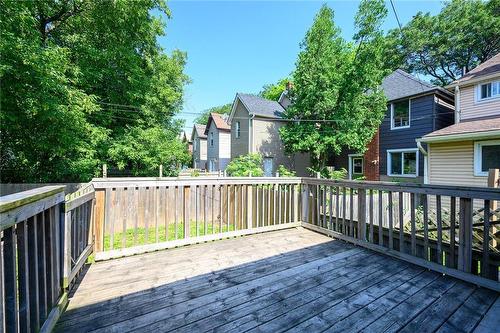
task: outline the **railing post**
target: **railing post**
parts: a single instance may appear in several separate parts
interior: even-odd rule
[[[472,212],[472,199],[468,198],[460,198],[460,213],[459,234],[458,269],[460,270],[469,273],[471,272],[472,262],[472,219],[473,221]]]
[[[71,270],[71,236],[72,232],[71,227],[72,229],[71,220],[71,211],[65,211],[64,216],[64,234],[63,239],[64,237],[63,258],[63,283],[62,287],[66,290],[69,289],[69,277]]]
[[[364,189],[358,189],[358,239],[365,241],[366,241],[366,190]]]
[[[302,209],[302,216],[301,218],[302,222],[310,222],[308,221],[309,211],[309,187],[308,185],[303,183],[301,186],[302,191],[301,195],[302,199],[301,203]]]

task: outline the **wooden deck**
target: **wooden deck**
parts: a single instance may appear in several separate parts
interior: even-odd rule
[[[212,242],[92,264],[83,276],[74,294],[70,296],[69,306],[57,325],[57,332],[186,332],[225,331],[279,332],[283,331],[306,332],[352,332],[356,331],[375,332],[432,332],[492,332],[500,326],[500,299],[497,293],[361,248],[313,232],[298,228]]]

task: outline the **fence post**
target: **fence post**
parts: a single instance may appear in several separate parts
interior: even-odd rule
[[[309,211],[309,186],[306,184],[302,184],[301,187],[302,191],[301,195],[302,199],[301,202],[302,212],[302,216],[301,218],[302,222],[310,222],[308,221]]]
[[[460,270],[469,273],[471,272],[472,262],[472,219],[473,221],[472,212],[472,200],[469,198],[460,198],[459,234],[458,269]]]
[[[366,241],[366,190],[364,189],[358,189],[358,239],[365,241]]]

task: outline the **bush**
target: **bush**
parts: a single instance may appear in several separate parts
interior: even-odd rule
[[[326,167],[320,171],[320,173],[322,178],[337,180],[344,180],[348,178],[348,171],[344,168],[342,168],[338,170],[332,170]],[[308,168],[308,170],[312,175],[312,177],[316,177],[316,174],[318,170],[316,170],[312,168]]]
[[[236,158],[231,161],[226,168],[227,175],[238,177],[245,177],[252,176],[257,177],[261,176],[265,173],[262,168],[262,156],[259,154],[246,154],[248,155],[243,155]]]
[[[284,166],[283,165],[279,165],[277,171],[278,172],[280,177],[294,177],[296,176],[296,172],[288,169]]]

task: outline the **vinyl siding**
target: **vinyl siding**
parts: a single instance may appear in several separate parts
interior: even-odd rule
[[[211,122],[211,124],[208,130],[207,137],[207,161],[218,161],[219,149],[219,134],[214,122]],[[210,144],[211,133],[213,133],[213,145]],[[209,168],[209,165],[207,165],[207,168]]]
[[[230,157],[232,159],[239,156],[249,154],[249,113],[240,101],[238,100],[234,115],[231,124]],[[236,139],[236,123],[238,120],[240,123],[240,137]]]
[[[207,160],[207,141],[208,140],[199,138],[196,133],[195,133],[193,137],[193,167],[196,168],[205,169],[205,164]],[[195,141],[196,143],[196,150],[195,147]]]
[[[216,127],[214,122],[211,122],[208,133],[207,138],[207,160],[209,161],[213,160],[215,163],[216,170],[224,170],[231,156],[230,152],[231,150],[231,133],[226,131],[221,131]],[[212,147],[210,144],[210,133],[214,132],[214,144]],[[207,164],[207,168],[209,167]]]
[[[429,183],[439,185],[453,185],[476,186],[487,186],[487,177],[482,177],[474,176],[474,141],[462,141],[460,142],[436,143],[429,145]]]
[[[228,159],[231,158],[231,133],[226,131],[218,131],[218,135],[219,153],[219,158],[224,158]]]
[[[472,86],[462,87],[460,89],[461,113],[460,117],[461,121],[474,119],[475,118],[487,117],[496,116],[500,115],[500,98],[495,99],[487,101],[476,102],[476,89],[477,85]]]

